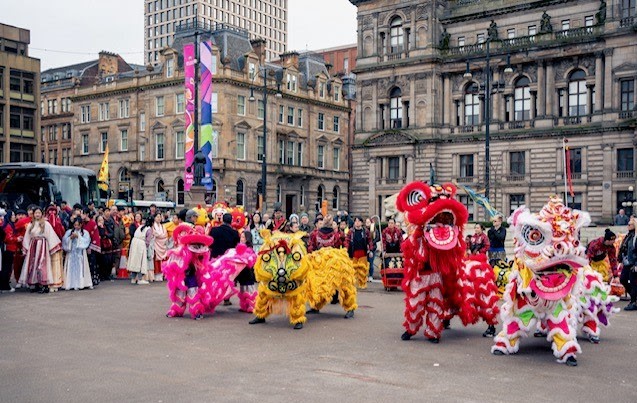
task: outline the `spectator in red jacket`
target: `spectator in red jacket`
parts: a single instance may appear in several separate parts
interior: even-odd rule
[[[484,232],[484,228],[482,224],[477,223],[474,228],[474,234],[471,238],[470,247],[470,254],[475,255],[482,254],[486,254],[489,249],[490,245],[489,238]]]
[[[614,246],[616,235],[609,229],[605,229],[605,235],[590,242],[586,250],[586,253],[592,268],[601,274],[605,282],[610,282],[613,274],[617,275],[618,264],[616,250]]]

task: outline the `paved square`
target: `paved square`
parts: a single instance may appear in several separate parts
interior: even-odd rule
[[[556,363],[548,343],[542,339],[524,339],[519,355],[498,358],[490,354],[491,340],[481,337],[484,324],[463,328],[455,319],[439,345],[432,345],[419,336],[407,342],[400,341],[403,302],[401,293],[384,291],[378,283],[359,293],[359,308],[354,319],[345,320],[339,306],[328,305],[321,314],[310,317],[304,329],[296,332],[282,316],[272,316],[265,325],[248,325],[251,315],[238,312],[238,301],[201,321],[165,318],[168,305],[165,285],[135,286],[125,282],[103,283],[95,290],[40,295],[21,292],[0,295],[0,402],[100,402],[107,401],[130,402],[277,402],[288,401],[311,402],[404,402],[428,401],[471,402],[502,401],[536,402],[579,401],[634,402],[637,395],[637,379],[635,361],[637,354],[637,314],[623,311],[612,318],[612,326],[602,332],[602,342],[596,346],[581,338],[583,353],[578,356],[579,366],[573,369]]]

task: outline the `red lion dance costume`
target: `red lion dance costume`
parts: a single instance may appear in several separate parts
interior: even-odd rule
[[[210,262],[209,246],[213,243],[213,238],[204,234],[203,228],[198,226],[192,227],[186,224],[181,224],[174,231],[173,236],[177,248],[168,252],[168,258],[163,264],[162,270],[165,276],[172,304],[166,315],[168,317],[182,317],[187,307],[192,319],[202,319],[204,313],[213,313],[215,309],[224,299],[236,294],[238,290],[234,287],[234,280],[238,273],[247,266],[252,267],[256,260],[256,255],[253,250],[242,244],[233,249],[229,249],[225,254]],[[242,305],[253,307],[256,293],[249,294],[243,293],[240,297]]]
[[[438,343],[445,323],[457,314],[465,325],[476,323],[480,317],[490,325],[496,325],[499,311],[497,304],[498,299],[493,272],[485,258],[465,259],[466,246],[462,236],[464,227],[468,218],[468,211],[464,205],[455,200],[456,188],[453,184],[435,185],[430,186],[422,182],[409,183],[399,194],[396,203],[397,210],[404,214],[409,226],[409,237],[402,243],[405,271],[402,287],[405,293],[405,333],[400,337],[404,340],[409,340],[425,324],[424,336],[431,342]]]

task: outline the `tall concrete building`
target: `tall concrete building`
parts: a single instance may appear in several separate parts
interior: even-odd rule
[[[0,24],[0,162],[30,162],[36,160],[39,146],[38,141],[40,137],[40,115],[39,111],[40,97],[40,60],[28,56],[28,46],[30,42],[30,30]]]
[[[635,147],[637,143],[635,89],[637,78],[637,14],[633,0],[525,1],[466,0],[432,1],[398,0],[349,0],[358,7],[357,109],[355,142],[352,153],[351,211],[363,214],[380,214],[384,198],[397,192],[407,183],[414,180],[428,180],[433,172],[437,182],[452,181],[478,189],[488,188],[491,203],[506,215],[522,204],[538,211],[551,194],[565,195],[563,139],[569,140],[573,195],[568,195],[569,206],[589,211],[594,222],[607,225],[620,207],[632,207],[635,200]],[[462,190],[460,200],[466,204],[473,220],[484,219],[484,211],[475,207]]]
[[[228,24],[246,30],[254,38],[261,38],[266,40],[266,58],[270,60],[287,51],[288,33],[288,0],[146,0],[144,6],[144,36],[145,62],[155,65],[159,62],[160,51],[172,44],[174,34],[178,26],[199,26],[206,29],[214,29],[216,24]]]

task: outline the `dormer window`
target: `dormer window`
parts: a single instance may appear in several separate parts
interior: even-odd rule
[[[255,63],[249,63],[249,78],[250,80],[254,80],[256,76],[256,67]]]
[[[297,76],[293,74],[288,73],[287,76],[287,90],[292,92],[296,92],[297,90]]]
[[[339,102],[340,101],[340,97],[341,87],[338,85],[334,85],[334,100],[335,102]]]
[[[174,61],[172,58],[166,60],[166,75],[168,78],[173,77],[174,73]]]
[[[323,82],[319,82],[319,96],[320,98],[324,98],[325,96],[325,83]]]

